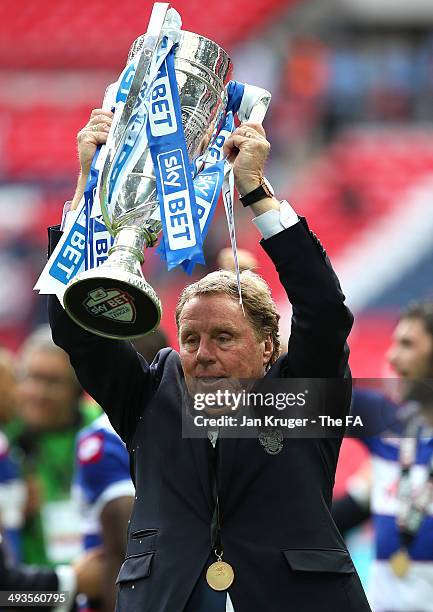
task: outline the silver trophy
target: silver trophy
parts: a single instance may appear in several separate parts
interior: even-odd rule
[[[107,177],[117,148],[121,143],[125,128],[148,72],[150,61],[163,32],[163,28],[159,37],[144,35],[138,38],[131,47],[128,61],[140,53],[135,75],[125,105],[124,111],[116,128],[101,176],[101,207],[105,222],[110,232],[115,235],[115,241],[106,262],[99,267],[87,271],[76,276],[67,287],[64,297],[64,307],[69,316],[84,328],[98,335],[113,338],[134,338],[152,331],[159,323],[162,310],[160,300],[153,289],[144,278],[141,268],[144,258],[144,250],[155,245],[162,227],[159,215],[159,204],[151,155],[148,147],[127,178],[110,213],[107,201]],[[228,54],[213,41],[194,33],[181,30],[179,43],[175,50],[175,68],[180,98],[182,122],[190,161],[194,159],[201,153],[203,145],[223,107],[226,83],[229,79],[232,67]]]
[[[141,268],[145,249],[155,245],[162,228],[159,212],[159,204],[151,154],[148,146],[133,169],[127,176],[114,201],[109,203],[107,197],[109,172],[118,148],[124,142],[126,127],[148,77],[149,67],[162,38],[173,25],[172,16],[178,14],[166,4],[155,4],[146,35],[138,37],[131,47],[128,62],[139,54],[137,66],[122,114],[114,129],[101,176],[100,191],[101,208],[106,226],[115,239],[107,260],[100,266],[77,275],[69,284],[65,292],[63,302],[66,311],[73,320],[89,331],[108,338],[135,338],[150,332],[158,325],[161,315],[161,302],[153,289],[144,278]],[[217,43],[197,34],[179,30],[180,38],[175,49],[175,70],[180,100],[182,122],[190,161],[195,160],[207,145],[216,122],[223,111],[226,99],[226,87],[233,66],[228,55]],[[263,118],[270,96],[257,105],[260,122]]]

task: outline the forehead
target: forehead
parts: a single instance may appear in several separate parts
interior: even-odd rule
[[[394,339],[399,342],[404,341],[409,341],[413,342],[422,341],[432,341],[433,339],[426,329],[423,321],[419,318],[404,318],[399,321],[394,332]]]
[[[208,330],[212,328],[221,328],[226,327],[241,330],[246,328],[253,329],[238,302],[229,296],[222,294],[212,294],[210,295],[196,296],[186,302],[181,312],[179,320],[179,326],[180,330],[192,328],[196,330]]]
[[[14,375],[14,367],[12,361],[6,361],[8,360],[3,361],[2,362],[0,358],[0,380],[6,380],[13,379]]]
[[[22,360],[28,370],[39,369],[41,368],[49,370],[62,370],[69,371],[71,368],[67,355],[60,350],[44,348],[35,348],[37,347],[31,349],[24,355]]]

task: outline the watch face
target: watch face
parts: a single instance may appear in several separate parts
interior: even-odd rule
[[[273,197],[275,192],[272,186],[268,180],[264,176],[263,179],[263,185],[265,189],[266,190],[268,191],[271,197]]]

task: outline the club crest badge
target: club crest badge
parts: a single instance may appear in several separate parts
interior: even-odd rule
[[[132,297],[124,291],[116,289],[105,289],[101,287],[91,292],[83,303],[88,313],[96,317],[103,317],[121,323],[134,323],[136,318],[136,309]]]
[[[102,458],[104,449],[104,442],[103,435],[98,432],[85,436],[84,438],[80,439],[77,445],[77,456],[79,464],[89,464],[98,462]]]
[[[258,439],[260,443],[268,454],[275,455],[279,453],[283,449],[284,439],[283,432],[279,429],[266,429],[259,434]]]

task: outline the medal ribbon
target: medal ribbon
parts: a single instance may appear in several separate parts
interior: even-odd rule
[[[415,496],[412,495],[411,484],[411,469],[416,459],[416,453],[419,428],[419,423],[415,421],[408,426],[400,444],[400,458],[401,474],[398,489],[399,508],[397,518],[397,524],[404,548],[408,549],[416,536],[420,528],[423,519],[427,513],[428,507],[433,500],[433,453],[430,459],[428,477],[427,481],[419,494]]]

